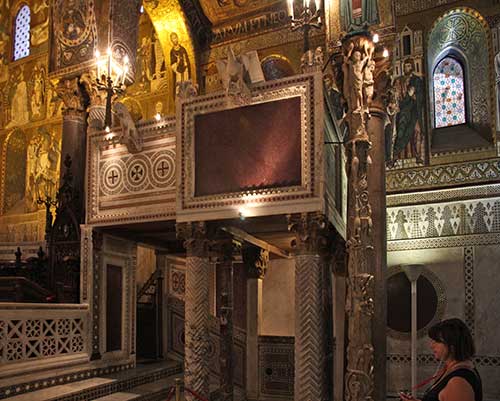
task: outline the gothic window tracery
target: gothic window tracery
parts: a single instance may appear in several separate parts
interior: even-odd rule
[[[29,6],[25,5],[20,8],[17,14],[15,19],[14,32],[14,55],[13,59],[15,61],[28,56],[30,53],[30,30],[31,12]]]
[[[464,80],[464,70],[460,62],[454,58],[450,57],[444,57],[436,66],[433,73],[434,104],[435,114],[435,127],[440,128],[449,126],[453,126],[466,123],[465,95]]]

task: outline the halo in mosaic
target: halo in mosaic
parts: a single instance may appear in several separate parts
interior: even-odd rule
[[[433,78],[435,117],[435,124],[436,128],[458,125],[466,123],[465,108],[464,75],[462,66],[458,61],[450,57],[445,57],[439,62],[434,71]]]
[[[16,17],[15,22],[14,52],[14,61],[28,56],[30,53],[30,8],[25,4],[19,11]]]

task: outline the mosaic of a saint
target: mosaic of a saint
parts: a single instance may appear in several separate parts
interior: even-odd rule
[[[170,52],[170,66],[173,72],[173,85],[175,89],[178,83],[186,81],[191,79],[191,69],[189,57],[187,51],[179,42],[179,38],[177,33],[173,32],[170,34],[170,38],[172,45]]]

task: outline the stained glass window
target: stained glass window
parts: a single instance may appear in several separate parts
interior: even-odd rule
[[[446,57],[435,67],[433,78],[434,98],[435,120],[435,127],[438,128],[462,124],[466,122],[464,81],[464,74],[462,66],[458,61],[450,57]]]
[[[29,55],[30,51],[30,9],[26,4],[19,11],[16,17],[15,22],[14,52],[14,61],[25,57]]]

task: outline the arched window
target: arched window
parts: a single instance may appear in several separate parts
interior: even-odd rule
[[[450,57],[444,57],[436,66],[433,73],[434,104],[435,116],[435,127],[438,128],[457,125],[466,123],[465,97],[464,78],[464,72],[461,63],[454,58]]]
[[[30,51],[30,9],[27,5],[23,5],[18,12],[15,20],[14,29],[14,61],[25,57],[29,55]]]

